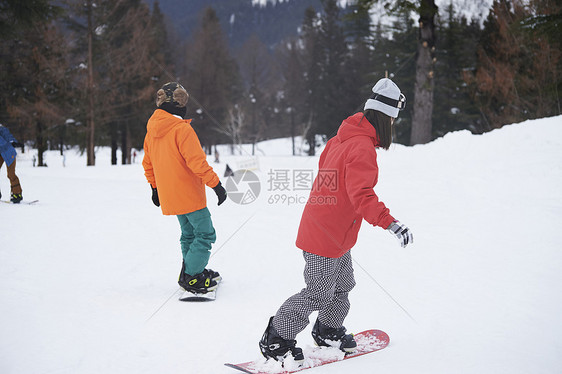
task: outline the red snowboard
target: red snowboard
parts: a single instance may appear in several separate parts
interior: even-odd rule
[[[383,349],[388,345],[390,340],[388,335],[384,332],[379,330],[367,330],[354,335],[357,345],[357,351],[351,354],[346,355],[337,348],[325,347],[317,347],[304,350],[305,361],[303,365],[299,367],[293,362],[288,362],[287,367],[283,367],[281,363],[272,359],[267,360],[263,359],[244,363],[236,364],[225,363],[226,366],[251,374],[286,374],[298,372],[307,369],[320,366],[327,364],[352,358]]]

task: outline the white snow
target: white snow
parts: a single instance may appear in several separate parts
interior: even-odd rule
[[[447,8],[452,4],[456,14],[464,16],[469,21],[473,19],[479,20],[481,25],[488,15],[494,0],[436,0],[435,3],[439,8],[439,13],[441,17],[446,17]],[[394,3],[390,1],[379,1],[372,4],[371,12],[373,23],[376,24],[380,23],[389,27],[391,27],[396,18],[388,15],[384,5]],[[278,2],[283,2],[283,0],[252,0],[253,5],[258,6],[266,6],[268,2],[274,4]],[[343,7],[354,2],[350,0],[338,0],[338,6]],[[417,22],[419,16],[412,13],[412,18]],[[528,3],[528,0],[524,0],[524,4]],[[414,2],[414,4],[419,5],[419,2]]]
[[[268,178],[281,178],[279,171],[316,170],[319,157],[291,157],[290,140],[260,144],[259,169],[261,192],[256,202],[240,206],[229,200],[218,208],[213,190],[207,189],[209,204],[218,236],[209,266],[222,274],[223,280],[213,303],[186,303],[178,301],[179,291],[176,281],[180,270],[179,225],[175,217],[165,217],[153,206],[138,155],[134,165],[110,166],[108,149],[98,149],[96,167],[86,167],[85,158],[74,151],[67,151],[66,168],[56,151],[45,154],[49,168],[32,167],[31,152],[18,155],[17,168],[26,200],[40,199],[34,206],[0,204],[0,374],[75,373],[236,373],[222,364],[248,361],[260,358],[258,343],[269,318],[285,299],[303,288],[303,260],[294,242],[307,191],[291,188],[286,191],[272,191]],[[375,190],[396,217],[413,229],[416,243],[404,250],[386,231],[364,224],[353,252],[357,285],[350,296],[352,307],[345,325],[351,333],[373,328],[388,332],[391,344],[382,351],[306,371],[311,374],[330,373],[526,373],[562,373],[562,271],[562,116],[514,124],[478,137],[466,132],[452,133],[429,144],[412,147],[395,146],[379,153],[380,178]],[[225,150],[218,165],[208,158],[222,178],[226,162],[232,165],[247,156],[228,156]],[[296,338],[302,348],[313,345],[309,327]],[[6,200],[9,188],[4,165],[0,171],[0,188]],[[287,199],[270,199],[275,194],[286,194]]]

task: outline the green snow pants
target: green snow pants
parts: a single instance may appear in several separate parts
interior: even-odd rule
[[[186,214],[177,216],[180,224],[182,233],[180,240],[183,259],[185,266],[185,273],[191,276],[201,273],[205,268],[209,260],[211,248],[216,239],[216,234],[212,223],[210,211],[206,208]]]

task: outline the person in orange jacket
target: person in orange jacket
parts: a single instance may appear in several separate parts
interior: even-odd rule
[[[206,201],[205,186],[212,188],[218,197],[218,206],[226,200],[227,194],[215,172],[207,162],[205,153],[194,130],[190,124],[192,119],[185,119],[189,95],[183,86],[176,82],[168,82],[157,91],[156,100],[157,108],[147,122],[147,132],[144,142],[144,157],[142,163],[146,178],[152,189],[152,200],[155,206],[160,207],[164,215],[177,215],[181,229],[181,236],[180,240],[183,259],[178,284],[187,291],[195,293],[206,293],[215,289],[221,278],[218,272],[206,268],[209,260],[211,248],[216,239],[216,235]]]
[[[304,275],[306,288],[286,300],[271,318],[259,344],[264,357],[282,361],[289,356],[297,362],[305,360],[302,349],[296,346],[296,337],[309,323],[309,315],[314,311],[318,311],[318,317],[312,329],[313,340],[320,346],[334,346],[347,353],[355,351],[357,346],[352,334],[347,334],[343,322],[350,308],[348,295],[355,285],[350,249],[355,245],[363,218],[372,225],[386,229],[398,239],[402,247],[414,242],[410,229],[393,218],[389,210],[372,189],[378,182],[377,148],[389,149],[392,141],[392,128],[394,120],[405,105],[405,98],[396,84],[388,78],[382,78],[372,89],[373,94],[365,103],[364,110],[345,119],[339,128],[336,136],[329,140],[319,159],[319,171],[300,221],[296,244],[303,252],[305,263]]]

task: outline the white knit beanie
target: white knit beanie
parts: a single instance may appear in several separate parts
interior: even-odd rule
[[[398,86],[391,80],[387,78],[381,78],[372,89],[373,95],[365,102],[364,110],[371,109],[379,111],[391,117],[396,118],[398,117],[399,111],[403,109],[405,105],[405,98],[402,94]]]

